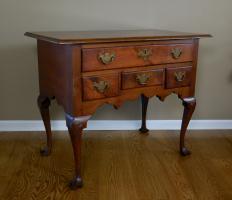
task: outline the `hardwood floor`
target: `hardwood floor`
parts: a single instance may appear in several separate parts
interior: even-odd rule
[[[191,156],[187,157],[180,157],[177,151],[179,136],[176,131],[153,131],[147,136],[141,135],[135,131],[85,131],[83,138],[83,169],[84,187],[76,191],[70,191],[67,185],[68,182],[73,175],[73,164],[72,151],[69,139],[68,134],[61,132],[54,132],[54,147],[51,157],[40,157],[39,150],[44,141],[45,137],[41,132],[9,133],[0,133],[0,200],[60,200],[132,200],[164,200],[168,199],[173,200],[191,199],[202,200],[213,200],[215,199],[232,200],[232,131],[190,131],[187,137],[187,145],[193,152]]]

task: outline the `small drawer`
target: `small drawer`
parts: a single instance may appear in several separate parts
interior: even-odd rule
[[[152,65],[183,62],[193,61],[193,43],[188,43],[186,44],[174,44],[152,45],[142,45],[132,46],[118,47],[100,48],[84,49],[82,50],[83,66],[82,71],[86,72],[89,71],[94,71],[110,69],[121,68],[126,68],[131,67]]]
[[[174,88],[188,86],[191,84],[192,78],[192,66],[187,66],[185,67],[174,67],[166,68],[166,88]]]
[[[84,77],[82,78],[83,84],[83,99],[86,100],[91,100],[104,98],[117,96],[119,93],[119,77],[118,73],[113,73],[115,74],[108,74],[96,76],[90,76]]]
[[[122,75],[122,89],[128,89],[133,88],[150,86],[157,85],[163,85],[164,83],[164,69],[150,69],[152,70],[137,71],[123,72]]]

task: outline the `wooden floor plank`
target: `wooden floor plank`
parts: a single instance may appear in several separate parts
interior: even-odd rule
[[[74,167],[71,144],[67,132],[54,132],[54,148],[51,156],[47,157],[41,157],[38,150],[44,141],[44,135],[40,132],[0,133],[0,200],[42,200],[46,199],[53,200],[77,200],[152,200],[156,199],[163,200],[183,200],[181,199],[205,200],[232,199],[232,131],[190,131],[187,137],[187,144],[192,151],[192,155],[188,157],[181,157],[178,153],[178,149],[179,135],[177,131],[151,131],[149,135],[142,135],[135,131],[85,131],[83,136],[82,171],[84,182],[84,187],[76,191],[70,191],[67,185],[73,174]]]

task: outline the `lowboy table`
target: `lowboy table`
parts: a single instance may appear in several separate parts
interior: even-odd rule
[[[52,137],[49,112],[50,99],[56,99],[59,104],[63,106],[65,113],[67,125],[72,143],[75,163],[75,177],[70,183],[70,188],[74,189],[83,185],[80,169],[81,169],[81,136],[83,128],[85,128],[88,120],[98,107],[107,103],[112,105],[117,109],[125,100],[132,100],[141,96],[142,104],[142,125],[140,131],[142,134],[148,132],[146,125],[146,114],[149,98],[156,95],[162,102],[170,93],[176,93],[183,103],[184,110],[180,135],[180,153],[184,156],[190,154],[185,146],[184,141],[186,130],[195,108],[196,102],[194,95],[196,75],[199,37],[210,37],[210,35],[204,34],[196,34],[156,30],[134,30],[132,31],[89,31],[67,32],[28,32],[24,34],[37,39],[40,94],[38,98],[38,103],[47,134],[47,145],[45,149],[41,150],[41,154],[45,156],[51,154],[52,144]]]

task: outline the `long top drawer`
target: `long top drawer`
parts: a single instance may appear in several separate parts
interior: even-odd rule
[[[82,72],[103,70],[119,68],[125,68],[138,66],[155,65],[157,64],[172,63],[188,62],[193,60],[193,46],[192,42],[187,44],[176,44],[154,45],[143,45],[120,47],[96,48],[83,49],[82,52]]]

